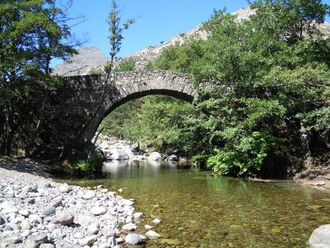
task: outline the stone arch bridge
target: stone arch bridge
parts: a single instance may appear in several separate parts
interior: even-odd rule
[[[158,94],[171,96],[191,102],[196,95],[191,78],[186,74],[155,70],[156,71],[136,71],[116,73],[112,75],[112,80],[107,80],[106,75],[101,75],[73,76],[65,78],[65,86],[61,93],[59,114],[58,119],[63,120],[63,131],[68,129],[70,134],[66,139],[65,143],[70,144],[90,143],[97,130],[98,126],[107,115],[119,106],[133,99],[139,98],[148,95]]]

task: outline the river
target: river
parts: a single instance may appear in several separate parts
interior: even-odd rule
[[[83,186],[95,186],[101,184],[113,191],[124,190],[119,194],[128,198],[133,198],[136,202],[135,207],[144,213],[144,217],[140,225],[142,231],[144,224],[151,224],[151,220],[156,217],[161,219],[162,223],[154,228],[161,235],[160,239],[148,241],[147,247],[263,247],[307,247],[308,238],[314,229],[320,225],[330,223],[330,194],[315,189],[305,188],[291,181],[280,181],[269,183],[264,183],[225,177],[214,176],[210,171],[202,171],[189,166],[175,166],[175,164],[150,164],[146,162],[116,162],[116,164],[106,164],[104,170],[107,179],[93,180],[72,180],[67,182]]]

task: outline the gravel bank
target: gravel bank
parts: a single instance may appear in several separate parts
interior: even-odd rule
[[[134,202],[123,198],[114,192],[109,192],[101,186],[91,189],[57,183],[52,180],[42,176],[44,172],[40,166],[32,166],[27,162],[25,172],[16,170],[11,167],[5,169],[4,161],[0,161],[0,247],[22,247],[26,248],[39,247],[43,248],[60,247],[105,247],[120,247],[120,245],[139,244],[143,246],[146,237],[135,233],[136,224],[142,213],[136,213],[133,206]]]

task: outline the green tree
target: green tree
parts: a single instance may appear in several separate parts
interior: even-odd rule
[[[253,2],[251,6],[257,12],[247,20],[236,21],[235,16],[227,14],[223,11],[216,11],[203,27],[208,33],[208,39],[204,41],[191,41],[185,44],[167,48],[153,66],[158,68],[193,73],[196,86],[199,90],[199,97],[196,101],[196,111],[193,117],[187,120],[183,134],[189,142],[190,150],[196,159],[206,163],[215,170],[227,175],[266,175],[271,169],[285,174],[287,168],[280,168],[279,164],[297,164],[300,169],[304,156],[309,153],[315,155],[326,146],[320,142],[312,144],[311,141],[329,135],[329,67],[330,55],[329,38],[324,37],[317,27],[316,23],[322,23],[329,12],[329,6],[318,1],[290,0],[267,0]],[[268,168],[277,162],[278,168]]]
[[[5,0],[0,2],[0,120],[0,134],[1,140],[0,149],[0,153],[10,155],[14,147],[24,146],[32,151],[42,137],[38,133],[41,126],[47,126],[46,121],[52,117],[46,115],[52,111],[48,101],[52,91],[62,83],[58,78],[51,78],[49,74],[50,70],[49,68],[50,60],[55,57],[60,58],[66,57],[75,51],[71,45],[64,43],[71,35],[68,26],[63,22],[57,21],[65,16],[64,12],[56,6],[56,0],[37,0],[21,1]]]

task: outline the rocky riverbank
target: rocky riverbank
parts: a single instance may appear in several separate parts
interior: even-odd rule
[[[22,247],[26,248],[33,247],[49,248],[54,247],[118,247],[122,244],[130,245],[145,244],[145,237],[135,232],[139,218],[143,213],[135,212],[133,200],[124,199],[115,192],[110,192],[100,185],[93,189],[57,183],[43,176],[48,174],[37,164],[27,160],[25,166],[19,166],[21,171],[14,170],[15,163],[7,160],[0,160],[0,247]]]
[[[108,161],[122,161],[126,160],[135,161],[142,161],[147,160],[155,165],[160,165],[164,162],[171,163],[174,165],[187,163],[189,160],[188,158],[180,157],[176,155],[171,153],[167,154],[162,154],[151,149],[152,150],[145,149],[141,149],[138,143],[135,143],[124,140],[121,140],[115,137],[108,136],[100,134],[99,138],[96,142],[97,149],[101,151],[104,155]]]

